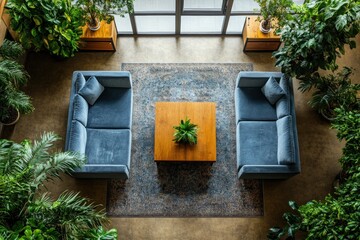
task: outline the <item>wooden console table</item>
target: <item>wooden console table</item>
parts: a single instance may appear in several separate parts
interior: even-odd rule
[[[274,51],[278,49],[281,43],[280,40],[280,36],[275,34],[273,29],[269,33],[265,34],[260,31],[260,23],[261,22],[257,21],[256,22],[257,16],[249,16],[251,17],[247,17],[245,23],[243,31],[244,48],[243,50],[244,52],[249,51]]]
[[[195,161],[216,162],[216,104],[211,102],[157,102],[155,108],[155,133],[154,156],[154,160],[158,162],[175,161]],[[186,145],[178,144],[173,141],[174,130],[173,126],[179,125],[180,121],[185,119],[186,117],[191,120],[192,123],[198,125],[198,143],[195,145]]]
[[[81,50],[96,51],[116,51],[117,32],[116,29],[115,22],[113,21],[109,24],[102,20],[100,29],[96,31],[91,31],[86,24],[83,28],[83,33],[80,39],[79,49]]]

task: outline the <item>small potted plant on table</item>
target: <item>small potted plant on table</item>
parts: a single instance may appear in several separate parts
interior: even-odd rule
[[[190,119],[186,118],[185,121],[183,120],[180,121],[180,125],[172,127],[175,129],[174,137],[173,141],[176,143],[181,144],[188,144],[193,145],[197,144],[197,133],[198,129],[197,125],[194,124],[190,122]]]
[[[269,33],[273,27],[276,28],[282,25],[283,21],[289,16],[290,9],[293,4],[293,0],[255,0],[259,5],[260,9],[260,13],[261,17],[258,17],[258,21],[260,21],[260,28],[261,32],[265,33]]]
[[[100,22],[103,20],[109,24],[115,17],[109,13],[116,13],[117,15],[124,16],[125,13],[133,11],[133,0],[110,0],[112,1],[106,0],[78,0],[76,4],[82,11],[84,19],[90,30],[97,31],[100,27]]]

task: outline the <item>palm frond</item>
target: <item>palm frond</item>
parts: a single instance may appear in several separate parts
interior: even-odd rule
[[[8,85],[8,82],[10,82],[12,86],[16,87],[17,88],[24,86],[29,78],[29,74],[25,71],[24,67],[15,61],[13,60],[6,59],[1,61],[0,62],[0,72],[1,80],[0,84],[3,85]]]
[[[45,221],[52,226],[57,226],[59,232],[62,232],[63,237],[69,236],[81,238],[81,234],[91,229],[102,225],[106,221],[105,212],[96,210],[97,206],[89,202],[88,199],[79,196],[79,193],[65,192],[58,197],[58,199],[52,202],[47,194],[44,195],[34,203],[30,205],[28,213],[31,218],[37,221]]]
[[[19,43],[5,39],[0,47],[0,56],[5,59],[11,59],[15,60],[19,58],[24,52],[24,51],[23,47]]]
[[[52,132],[47,132],[49,133],[43,133],[39,141],[35,140],[31,149],[31,153],[30,151],[28,155],[26,155],[25,161],[26,161],[31,165],[36,165],[45,161],[50,156],[48,150],[53,146],[54,142],[55,142],[61,138]]]

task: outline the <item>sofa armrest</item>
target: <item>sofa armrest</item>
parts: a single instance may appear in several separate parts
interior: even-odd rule
[[[242,179],[285,179],[300,173],[300,169],[298,165],[246,165],[241,167],[238,173],[238,177]]]
[[[267,72],[241,71],[238,75],[236,81],[236,87],[262,87],[271,76],[275,78],[278,82],[283,75],[283,73],[279,72]]]
[[[124,165],[114,164],[86,164],[80,168],[77,169],[71,173],[71,175],[77,178],[92,178],[111,179],[115,178],[120,179],[128,179],[129,177],[129,170],[128,166]]]

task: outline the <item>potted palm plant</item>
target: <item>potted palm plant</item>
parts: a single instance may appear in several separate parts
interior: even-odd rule
[[[291,6],[293,5],[293,1],[291,0],[255,0],[259,5],[260,9],[260,13],[261,17],[258,17],[258,21],[260,21],[260,30],[264,33],[268,33],[270,32],[272,28],[277,28],[277,27],[282,25],[285,19],[290,16],[289,14],[291,10]]]
[[[183,120],[180,121],[180,125],[172,127],[175,129],[174,137],[173,141],[176,143],[183,144],[190,144],[192,145],[197,144],[197,132],[198,130],[197,125],[194,124],[190,122],[190,119],[186,118],[185,121]]]
[[[31,112],[33,108],[30,97],[25,94],[21,89],[27,82],[29,78],[28,74],[22,65],[17,61],[19,57],[23,54],[23,49],[21,45],[13,41],[5,40],[0,47],[0,122],[4,125],[14,125],[19,118],[20,113],[25,114]]]
[[[357,96],[357,94],[360,89],[360,84],[356,84],[352,83],[350,77],[352,73],[352,69],[345,66],[342,70],[335,75],[331,74],[325,76],[321,76],[317,73],[313,74],[313,77],[306,80],[301,81],[299,89],[304,92],[310,90],[313,86],[315,90],[310,101],[309,102],[310,106],[317,110],[323,117],[330,121],[335,119],[336,115],[335,110],[336,108],[343,107],[349,110],[360,108],[360,100]]]
[[[1,212],[0,217],[0,239],[45,239],[49,240],[82,239],[106,239],[113,240],[117,239],[117,233],[116,229],[105,230],[102,226],[108,221],[103,210],[97,210],[97,206],[92,203],[87,199],[82,197],[77,193],[66,191],[62,193],[58,198],[52,199],[48,193],[39,194],[39,190],[44,188],[45,183],[60,178],[60,174],[65,173],[70,173],[75,169],[82,166],[85,162],[85,156],[79,154],[75,152],[54,152],[50,150],[59,137],[53,133],[44,133],[40,140],[32,142],[28,140],[18,143],[3,139],[0,139],[0,205]]]
[[[133,11],[133,0],[78,0],[76,4],[82,11],[84,19],[90,30],[95,31],[100,28],[100,22],[103,20],[109,24],[115,18],[110,13],[116,13],[117,15],[124,16],[125,13]]]

